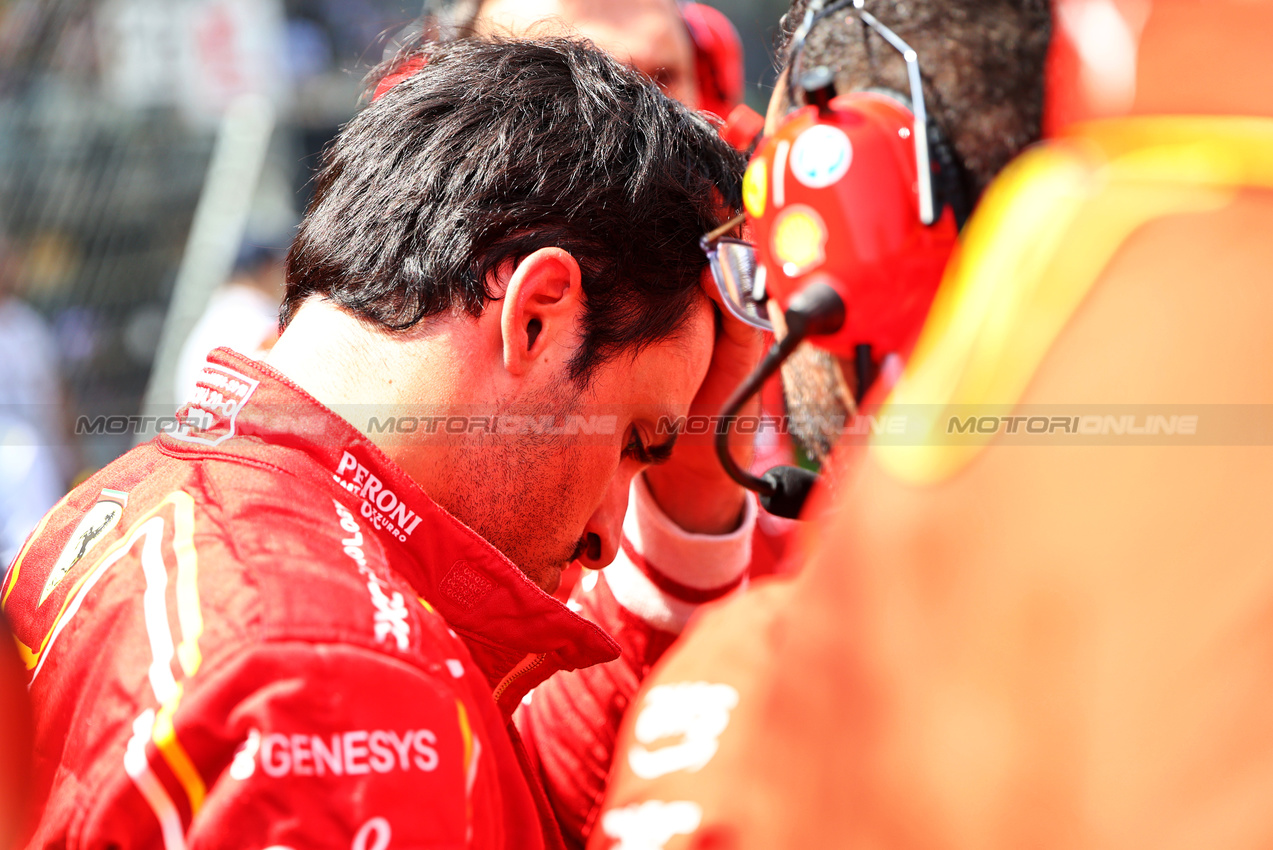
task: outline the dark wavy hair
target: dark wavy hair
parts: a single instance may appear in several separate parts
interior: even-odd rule
[[[598,365],[613,356],[677,335],[691,309],[705,262],[698,238],[738,210],[743,160],[707,121],[661,93],[650,81],[584,42],[565,39],[528,40],[464,39],[430,46],[426,65],[368,105],[344,127],[325,154],[313,197],[287,259],[287,291],[281,317],[285,326],[305,298],[320,294],[352,313],[391,332],[408,329],[435,315],[458,308],[478,316],[494,296],[489,285],[497,268],[549,245],[569,250],[581,267],[586,307],[580,346],[571,363],[571,378],[584,385]]]
[[[975,198],[1012,157],[1041,137],[1045,64],[1051,33],[1049,0],[867,0],[865,8],[914,48],[920,61],[928,110],[950,140],[971,181],[969,188]],[[846,24],[847,12],[820,23],[806,43],[800,65],[806,70],[822,65],[831,68],[842,91],[880,86],[908,93],[904,63],[876,37],[857,24]],[[780,25],[779,61],[786,62],[790,38],[814,0],[795,0]]]

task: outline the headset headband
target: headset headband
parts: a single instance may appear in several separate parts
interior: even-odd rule
[[[864,9],[864,0],[841,0],[822,10],[822,2],[814,1],[792,39],[788,54],[788,102],[794,106],[797,102],[796,95],[800,78],[800,59],[805,40],[815,25],[830,16],[851,6],[862,22],[873,30],[902,55],[906,63],[910,94],[909,108],[915,118],[912,135],[917,165],[919,213],[922,224],[931,225],[936,220],[937,210],[932,182],[929,145],[929,126],[922,85],[922,79],[916,51],[890,29]]]

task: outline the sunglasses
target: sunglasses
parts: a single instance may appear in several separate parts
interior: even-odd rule
[[[773,329],[768,312],[768,296],[765,289],[766,270],[757,260],[755,247],[752,243],[727,235],[738,231],[745,219],[745,214],[741,214],[702,237],[699,244],[707,257],[715,283],[730,314],[744,323],[771,333]]]

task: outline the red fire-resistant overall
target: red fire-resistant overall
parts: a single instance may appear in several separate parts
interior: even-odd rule
[[[614,658],[618,648],[602,631],[535,587],[502,554],[442,510],[352,426],[267,367],[221,349],[210,357],[196,400],[180,414],[180,428],[132,451],[75,489],[39,525],[10,571],[2,601],[26,660],[36,721],[36,800],[42,804],[30,845],[80,847],[554,847],[561,841],[546,799],[508,718],[525,693],[552,673]]]

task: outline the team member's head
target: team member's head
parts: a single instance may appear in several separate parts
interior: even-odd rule
[[[478,6],[474,23],[479,32],[538,33],[575,33],[590,40],[600,48],[655,80],[668,95],[693,108],[699,105],[698,85],[695,74],[693,45],[678,10],[676,0],[532,0],[486,0]]]
[[[324,401],[386,403],[414,411],[476,412],[497,419],[385,437],[369,434],[444,507],[496,545],[543,587],[553,587],[560,568],[578,555],[593,567],[607,564],[616,549],[631,475],[667,454],[672,434],[658,425],[685,413],[709,363],[714,330],[712,309],[699,284],[704,262],[697,240],[733,211],[743,163],[707,121],[659,92],[647,79],[593,48],[568,40],[516,42],[464,40],[434,46],[427,64],[379,97],[349,123],[327,153],[311,203],[289,256],[283,332],[270,361]]]
[[[941,130],[953,152],[963,196],[972,203],[1009,160],[1040,136],[1043,107],[1044,68],[1050,33],[1048,0],[866,0],[862,7],[915,50],[922,71],[923,91],[929,119]],[[831,70],[838,93],[875,90],[909,94],[910,87],[903,55],[883,41],[879,33],[860,22],[852,6],[812,28],[800,51],[799,65],[805,72],[822,66]],[[804,344],[783,367],[793,430],[815,457],[825,459],[837,436],[825,423],[843,422],[852,405],[853,368],[825,351]],[[805,105],[802,100],[792,104],[786,85],[779,85],[771,102],[767,131],[772,132],[790,109]],[[830,2],[796,0],[783,21],[783,31],[790,40],[811,6],[830,7]]]
[[[924,89],[930,118],[936,121],[950,141],[969,176],[974,193],[979,193],[1013,156],[1040,137],[1044,100],[1044,69],[1051,31],[1049,0],[866,0],[864,8],[914,48],[922,64]],[[884,88],[902,92],[909,91],[905,65],[895,52],[884,49],[877,35],[859,25],[844,25],[847,14],[814,29],[803,47],[801,66],[807,69],[822,66],[832,69],[840,92]],[[780,24],[787,39],[801,22],[813,0],[796,0]],[[791,107],[781,86],[774,94],[784,109]]]
[[[582,37],[654,80],[670,96],[695,109],[708,109],[724,115],[741,100],[743,74],[741,45],[731,24],[716,9],[666,0],[426,0],[424,15],[413,29],[412,39],[428,43],[472,34],[543,37],[565,35]]]

